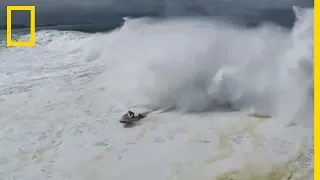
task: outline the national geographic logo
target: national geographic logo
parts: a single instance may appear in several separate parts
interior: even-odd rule
[[[35,6],[7,6],[7,21],[6,19],[7,25],[7,46],[16,47],[22,46],[25,47],[30,47],[35,46]],[[12,41],[12,11],[30,11],[30,40],[28,41],[19,41],[21,42],[16,41]]]

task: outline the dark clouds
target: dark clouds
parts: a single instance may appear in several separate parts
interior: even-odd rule
[[[291,11],[292,4],[304,7],[309,7],[313,6],[313,0],[227,0],[145,0],[5,0],[0,2],[0,24],[5,24],[6,8],[7,5],[36,5],[37,24],[76,24],[84,22],[90,22],[102,24],[115,18],[118,19],[122,16],[136,16],[148,14],[152,15],[167,16],[203,15],[226,16],[237,18],[250,19],[264,18],[267,19],[275,19],[287,18],[288,14],[282,14],[281,12]],[[21,13],[14,13],[14,19],[15,23],[24,24],[28,24],[28,17],[27,17]]]

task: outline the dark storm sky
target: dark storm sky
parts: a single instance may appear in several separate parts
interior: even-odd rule
[[[36,20],[37,24],[75,24],[85,22],[104,23],[108,17],[112,16],[112,14],[129,15],[137,13],[143,14],[147,12],[154,13],[164,16],[191,15],[217,15],[222,16],[245,17],[250,16],[253,18],[259,16],[270,16],[270,18],[281,18],[282,14],[276,13],[275,12],[286,10],[290,10],[293,5],[297,5],[303,7],[313,7],[313,0],[1,0],[0,5],[0,24],[5,24],[6,10],[7,5],[36,5]],[[28,24],[30,18],[24,13],[15,13],[13,15],[13,20],[15,24]]]

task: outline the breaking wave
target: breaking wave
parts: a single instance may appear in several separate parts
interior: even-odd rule
[[[185,112],[202,112],[215,109],[225,105],[234,109],[246,111],[257,115],[270,116],[277,116],[292,120],[296,119],[300,115],[304,116],[312,114],[313,98],[313,9],[304,9],[293,7],[297,19],[293,28],[288,29],[272,24],[264,24],[256,28],[246,28],[223,21],[201,18],[178,18],[167,20],[158,20],[149,18],[127,19],[122,27],[110,33],[97,35],[92,40],[92,49],[88,56],[94,55],[104,61],[108,70],[102,76],[101,83],[105,83],[116,92],[126,96],[130,101],[142,103],[150,107],[158,109],[173,109]],[[313,120],[310,116],[308,125]]]

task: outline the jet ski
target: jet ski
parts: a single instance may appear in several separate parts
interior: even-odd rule
[[[147,116],[140,114],[140,113],[136,115],[131,111],[130,111],[121,117],[123,118],[119,121],[122,123],[131,123],[135,121],[138,121],[143,118]]]

